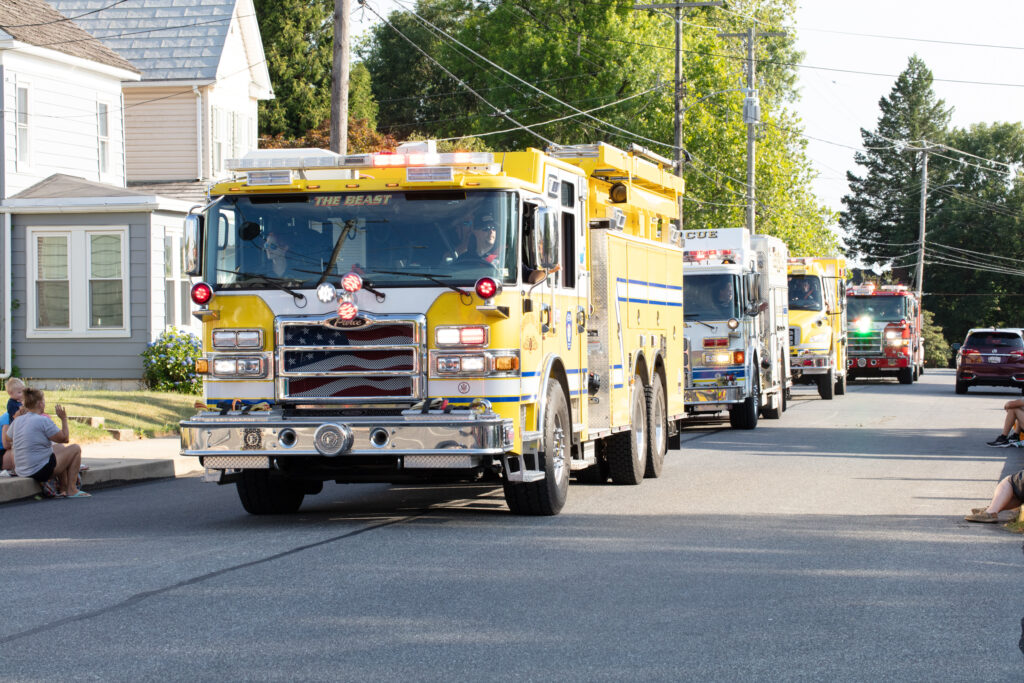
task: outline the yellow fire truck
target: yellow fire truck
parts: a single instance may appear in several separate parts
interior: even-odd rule
[[[822,257],[792,257],[788,261],[789,307],[791,370],[794,384],[816,384],[821,399],[830,400],[846,392],[847,376],[846,261],[842,256]]]
[[[602,144],[502,153],[436,153],[433,143],[418,143],[390,153],[339,155],[321,150],[262,150],[230,163],[236,177],[211,187],[209,203],[186,218],[186,263],[203,281],[193,287],[194,314],[203,321],[205,409],[182,424],[182,453],[201,458],[209,481],[235,483],[244,508],[252,514],[292,512],[327,482],[476,482],[500,478],[512,513],[537,515],[557,514],[565,503],[570,477],[631,485],[659,475],[670,439],[684,414],[683,254],[675,222],[683,181],[671,173],[671,162],[638,147],[627,152]]]

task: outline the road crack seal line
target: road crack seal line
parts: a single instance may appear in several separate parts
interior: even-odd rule
[[[263,558],[224,568],[182,581],[172,585],[135,594],[115,604],[80,614],[71,616],[24,631],[0,638],[0,645],[5,644],[73,623],[90,619],[133,606],[149,598],[181,588],[197,584],[229,573],[287,557],[311,549],[343,540],[400,523],[414,520],[433,511],[427,508],[415,514],[372,525],[337,536],[289,549]]]

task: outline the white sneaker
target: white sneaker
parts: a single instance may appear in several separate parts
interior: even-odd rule
[[[4,470],[0,470],[0,478],[8,478],[12,477],[12,473],[5,469]]]

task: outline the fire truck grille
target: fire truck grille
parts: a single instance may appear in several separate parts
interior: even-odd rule
[[[882,352],[882,330],[874,330],[866,333],[854,333],[849,335],[849,353],[855,355],[877,354]]]
[[[423,388],[421,360],[421,334],[416,321],[367,321],[357,328],[337,328],[327,322],[291,321],[279,322],[279,355],[278,360],[279,392],[282,400],[294,402],[306,401],[335,402],[414,401],[422,398]]]

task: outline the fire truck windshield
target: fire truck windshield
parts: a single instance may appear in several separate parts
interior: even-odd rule
[[[518,257],[518,197],[510,191],[446,191],[240,196],[227,196],[210,208],[206,217],[206,273],[217,289],[267,289],[285,284],[293,288],[314,287],[324,274],[331,283],[350,271],[364,272],[376,287],[410,287],[435,286],[425,275],[455,285],[471,286],[479,277],[490,276],[510,284],[516,282]]]
[[[737,290],[735,276],[728,274],[686,274],[684,284],[684,304],[685,318],[689,320],[725,320],[739,317]]]
[[[789,309],[794,310],[800,310],[819,311],[823,310],[823,298],[820,278],[813,276],[790,275],[788,280],[789,294]]]
[[[849,321],[864,317],[879,321],[897,321],[907,318],[904,296],[850,296],[847,300],[847,314]]]

